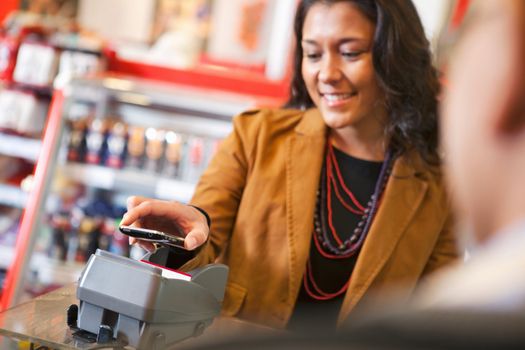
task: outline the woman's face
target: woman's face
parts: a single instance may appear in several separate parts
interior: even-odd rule
[[[333,129],[338,129],[350,127],[360,129],[381,128],[381,123],[385,114],[382,93],[376,81],[372,57],[372,50],[375,28],[375,24],[362,14],[355,5],[349,2],[337,2],[333,4],[316,3],[309,10],[304,21],[302,46],[303,52],[302,73],[308,92],[314,103],[319,108],[326,124]]]

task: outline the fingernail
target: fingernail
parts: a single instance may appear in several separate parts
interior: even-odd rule
[[[190,237],[185,239],[186,244],[186,248],[189,250],[193,250],[196,247],[197,243],[195,239],[196,238]]]

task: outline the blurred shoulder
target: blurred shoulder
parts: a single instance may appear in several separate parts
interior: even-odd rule
[[[422,181],[426,183],[430,192],[435,196],[443,197],[444,200],[447,196],[447,192],[446,185],[444,181],[443,173],[441,164],[429,164],[415,151],[410,151],[401,156],[396,160],[393,171],[393,175],[403,178],[406,177],[417,179],[417,181]]]

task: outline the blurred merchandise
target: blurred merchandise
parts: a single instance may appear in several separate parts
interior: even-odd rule
[[[32,174],[34,165],[22,159],[15,158],[11,158],[0,156],[0,164],[6,164],[5,167],[0,168],[0,181],[3,183],[12,185],[20,187],[24,179],[25,179]]]
[[[188,181],[196,181],[200,175],[203,170],[204,164],[204,141],[201,137],[192,136],[188,137],[185,152],[185,159],[183,171],[183,180]]]
[[[56,75],[58,62],[58,54],[55,48],[49,45],[42,43],[23,42],[20,46],[13,75],[13,81],[20,83],[40,87],[46,87],[51,86]]]
[[[172,177],[174,178],[180,176],[180,171],[182,155],[183,140],[183,136],[179,133],[172,131],[168,131],[166,134],[166,145],[165,156],[166,162],[163,170],[163,174],[168,177]]]
[[[9,89],[0,90],[0,129],[9,130],[21,134],[31,136],[38,136],[42,133],[45,123],[47,111],[47,105],[37,97],[34,93]]]
[[[71,78],[82,76],[91,76],[99,73],[104,70],[104,64],[100,55],[93,53],[82,52],[78,51],[64,50],[60,55],[58,74],[54,81],[55,88],[59,88],[64,87]]]
[[[17,234],[19,226],[19,220],[22,213],[21,209],[4,206],[0,206],[0,246],[4,246],[11,247],[15,245],[16,239]]]
[[[71,121],[68,141],[67,160],[74,162],[82,162],[85,160],[86,148],[86,142],[87,124],[88,118],[84,119],[80,119]]]
[[[107,156],[105,162],[107,166],[115,168],[122,168],[123,166],[126,155],[127,135],[127,125],[117,120],[112,127],[107,138]]]
[[[163,130],[152,128],[147,128],[145,133],[146,137],[146,159],[144,167],[145,171],[155,172],[159,172],[163,164],[163,160],[165,140],[165,136],[166,132]]]
[[[145,128],[136,126],[130,126],[128,129],[128,142],[127,149],[128,153],[126,166],[133,168],[140,168],[142,165],[143,158],[145,151]]]
[[[116,233],[115,220],[121,217],[126,209],[113,203],[111,192],[99,190],[88,189],[73,183],[62,189],[62,200],[49,216],[49,223],[52,228],[52,238],[47,249],[49,257],[63,261],[70,261],[85,262],[98,248],[111,251],[120,251],[126,254],[126,250],[123,246],[120,237],[114,242],[113,238]]]
[[[8,156],[0,155],[0,182],[5,182],[16,175],[25,163],[24,161],[18,159],[14,159]]]
[[[122,121],[117,117],[108,117],[101,119],[94,119],[89,116],[68,121],[67,161],[74,162],[101,165],[116,169],[127,168],[136,170],[140,169],[149,173],[162,175],[169,178],[178,179],[192,183],[196,183],[201,174],[217,150],[221,140],[214,138],[181,133],[176,131],[158,128],[129,125]]]
[[[108,126],[107,120],[95,118],[88,125],[86,136],[86,162],[92,164],[99,164],[103,163],[103,159],[105,151],[107,146],[106,139],[106,134]]]

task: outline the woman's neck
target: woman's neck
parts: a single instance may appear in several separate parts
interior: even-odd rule
[[[346,128],[342,129],[330,129],[329,136],[329,142],[331,142],[333,146],[345,153],[360,159],[372,161],[380,161],[384,160],[386,148],[385,143],[385,137],[383,132],[377,133],[363,133],[351,128]]]

